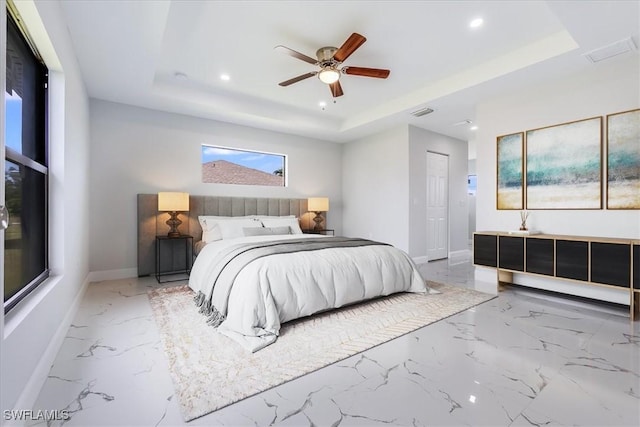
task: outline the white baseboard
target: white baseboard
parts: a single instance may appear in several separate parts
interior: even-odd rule
[[[448,259],[452,259],[467,258],[471,256],[471,252],[468,248],[464,250],[454,251],[448,253]],[[429,259],[427,255],[422,256],[412,257],[413,261],[417,264],[423,264],[429,262]]]
[[[126,269],[112,270],[94,271],[89,273],[88,278],[88,282],[96,282],[108,280],[114,280],[130,278],[134,278],[138,276],[138,272],[137,268],[128,268]]]
[[[461,250],[449,252],[449,258],[455,258],[470,257],[471,255],[471,250],[469,249],[463,249],[465,250]]]
[[[549,277],[536,276],[514,273],[513,278],[513,283],[524,286],[583,297],[596,300],[600,300],[629,306],[631,302],[628,288],[621,288],[617,289],[613,287],[595,286],[572,281]]]
[[[23,390],[16,402],[14,408],[19,409],[33,408],[41,390],[49,374],[51,368],[67,334],[70,326],[76,314],[89,283],[88,276],[87,276],[66,314],[49,343]]]
[[[425,256],[412,257],[412,260],[417,264],[423,264],[428,262],[428,258],[425,254]]]

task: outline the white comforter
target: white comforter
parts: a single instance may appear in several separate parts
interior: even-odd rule
[[[407,254],[391,246],[376,245],[350,248],[335,248],[266,256],[251,262],[238,274],[229,295],[219,295],[214,288],[212,302],[217,307],[226,307],[225,320],[218,326],[218,331],[233,339],[250,351],[254,352],[274,342],[278,335],[282,323],[329,309],[343,306],[360,301],[399,292],[426,292],[427,288],[424,280]],[[210,295],[213,281],[211,277],[214,269],[211,262],[217,252],[228,246],[240,243],[303,238],[318,238],[318,235],[288,235],[284,236],[258,236],[216,241],[206,245],[195,260],[190,276],[189,285],[195,292]]]

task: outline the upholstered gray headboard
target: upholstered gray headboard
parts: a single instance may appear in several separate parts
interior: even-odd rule
[[[179,213],[179,219],[183,221],[178,229],[183,234],[193,235],[195,243],[201,239],[202,231],[198,221],[198,216],[203,215],[230,216],[259,215],[269,215],[273,216],[294,215],[299,218],[303,229],[313,228],[313,214],[307,212],[307,199],[248,198],[234,197],[200,196],[190,195],[190,209],[188,213]],[[170,217],[168,213],[157,211],[158,203],[157,194],[138,194],[137,202],[138,222],[138,275],[143,276],[155,273],[155,239],[157,235],[166,235],[169,230],[166,220]]]

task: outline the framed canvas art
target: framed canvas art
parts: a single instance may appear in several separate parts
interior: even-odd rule
[[[578,121],[526,131],[526,209],[602,209],[602,116]]]
[[[607,209],[640,209],[640,109],[612,114],[607,116]]]
[[[524,132],[511,134],[497,137],[497,210],[521,210],[524,206],[523,158],[524,148],[523,144]]]

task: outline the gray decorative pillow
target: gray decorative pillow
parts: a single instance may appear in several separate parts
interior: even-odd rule
[[[276,235],[288,235],[292,234],[289,226],[281,226],[279,227],[253,227],[249,228],[245,227],[243,230],[244,236],[253,236]]]

